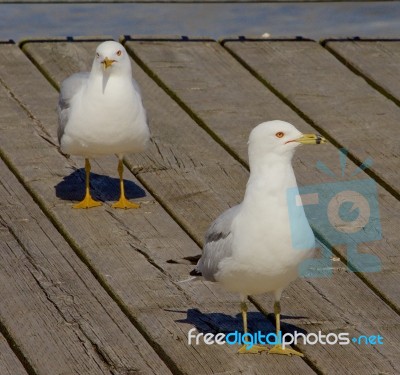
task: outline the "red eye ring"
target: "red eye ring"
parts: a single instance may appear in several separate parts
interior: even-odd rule
[[[284,135],[284,133],[282,132],[278,132],[275,134],[277,138],[282,138]]]
[[[118,50],[116,54],[118,55],[116,56],[121,56],[122,55],[122,51],[120,50]]]

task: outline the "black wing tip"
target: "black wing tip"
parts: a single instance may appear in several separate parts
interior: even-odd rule
[[[202,273],[196,269],[193,269],[190,273],[189,272],[190,276],[202,276]]]
[[[198,262],[201,257],[201,254],[199,254],[199,255],[183,257],[184,258],[174,259],[170,259],[166,261],[166,263],[173,264],[190,264],[196,266]]]
[[[194,256],[189,256],[182,258],[190,262],[191,264],[196,265],[200,259],[202,255],[203,254],[199,254]]]
[[[226,233],[220,232],[212,232],[206,234],[205,243],[216,242],[229,236],[230,232]]]

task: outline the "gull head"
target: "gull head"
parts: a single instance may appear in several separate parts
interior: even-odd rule
[[[113,41],[107,41],[102,43],[97,47],[95,57],[93,64],[93,68],[97,71],[101,71],[107,74],[120,74],[118,73],[127,74],[127,73],[131,74],[131,65],[129,57],[124,47],[120,43]]]
[[[275,156],[292,157],[296,148],[300,145],[305,144],[312,145],[326,143],[325,138],[315,134],[303,134],[291,124],[287,122],[278,120],[265,122],[257,126],[251,131],[249,139],[249,155],[250,159],[258,158],[270,154]]]

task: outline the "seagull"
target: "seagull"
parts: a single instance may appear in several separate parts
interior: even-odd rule
[[[304,144],[308,145],[326,143],[322,136],[311,134],[303,134],[291,124],[283,121],[275,120],[260,124],[251,131],[248,144],[250,174],[243,201],[224,212],[212,223],[205,235],[205,240],[202,254],[195,268],[190,274],[196,278],[202,277],[206,280],[220,283],[226,290],[240,294],[244,333],[247,334],[247,296],[265,293],[272,293],[274,297],[274,309],[277,338],[280,332],[280,298],[284,289],[299,276],[299,266],[301,262],[312,256],[315,245],[315,238],[301,203],[293,217],[289,217],[288,192],[295,188],[298,194],[297,185],[291,161],[297,146]],[[283,347],[278,343],[268,352],[272,354],[297,355],[302,356],[298,351]],[[244,345],[239,349],[239,353],[259,353],[268,349],[264,346],[255,344],[250,350],[248,346]],[[301,229],[294,240],[291,229],[291,223]]]
[[[112,207],[117,208],[139,208],[138,204],[128,201],[125,196],[123,176],[123,155],[127,153],[137,153],[145,150],[150,138],[150,134],[138,84],[133,79],[130,59],[125,49],[121,44],[114,41],[107,41],[102,43],[97,47],[91,71],[77,73],[72,75],[62,82],[58,106],[58,138],[62,152],[73,155],[79,155],[85,157],[85,170],[86,174],[85,195],[84,199],[72,208],[87,208],[101,206],[100,202],[94,200],[90,193],[90,173],[91,167],[89,159],[103,155],[114,154],[118,155],[118,171],[120,182],[120,198]]]

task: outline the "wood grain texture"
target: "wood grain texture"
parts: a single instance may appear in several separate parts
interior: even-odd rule
[[[21,363],[8,344],[5,338],[0,334],[0,373],[3,375],[28,375],[28,374]],[[0,231],[1,233],[1,228]]]
[[[145,156],[127,158],[133,166],[142,157],[141,168],[133,169],[138,176],[188,232],[201,242],[203,221],[191,214],[192,210],[205,212],[206,217],[217,216],[221,211],[220,206],[229,206],[227,202],[240,200],[248,175],[245,169],[219,147],[199,128],[189,122],[176,105],[159,92],[159,88],[135,65],[134,74],[142,89],[145,105],[149,113],[152,133],[157,139]],[[322,280],[300,281],[288,290],[283,302],[290,316],[285,317],[286,329],[303,329],[314,332],[320,329],[326,332],[333,330],[346,330],[353,334],[375,330],[384,334],[391,343],[399,336],[399,317],[353,274],[347,272],[345,267],[339,260],[331,265],[334,269],[334,277]],[[355,374],[365,372],[372,374],[380,370],[395,374],[399,365],[396,360],[398,353],[392,346],[382,347],[359,347],[351,344],[345,349],[328,346],[310,347],[302,346],[309,360],[320,370],[327,373],[339,373],[345,370]],[[204,101],[217,107],[219,101],[227,100],[224,94],[218,96],[215,91],[220,82],[215,80],[212,69],[222,69],[221,65],[207,66],[208,74],[200,69],[209,61],[197,58],[198,75],[193,78],[180,72],[190,63],[190,52],[180,52],[183,59],[174,73],[178,86],[192,85],[192,80],[202,87],[203,93],[199,90],[199,97],[192,99],[204,106]],[[67,50],[69,46],[61,43],[59,47],[54,44],[48,45],[28,44],[23,47],[57,83],[64,77],[51,73],[58,70],[53,64],[60,64],[57,49]],[[208,317],[217,317],[216,308],[227,308],[223,306],[210,305],[209,294],[199,291],[199,284],[186,284],[180,286],[194,296],[201,312],[206,312]],[[241,86],[257,88],[258,82],[237,64],[232,69]],[[160,42],[156,47],[164,56],[159,57],[164,67],[176,67],[168,57],[173,56],[176,48],[190,48],[176,43],[165,52]],[[271,102],[259,108],[267,107],[271,111],[278,111],[275,107],[286,108],[286,116],[296,119],[296,115],[271,96]],[[224,301],[235,299],[210,285],[210,290]],[[164,263],[157,263],[161,268],[178,273],[187,270],[186,266],[178,265],[167,269]],[[236,183],[229,185],[230,165],[237,165]],[[271,311],[272,302],[267,298],[257,299],[266,311]],[[216,54],[219,59],[230,58],[222,49],[217,49]],[[89,50],[87,65],[91,62],[94,46],[81,47]],[[163,167],[152,171],[148,160],[152,160],[153,166],[159,163]],[[219,104],[219,114],[223,116],[225,104]],[[189,309],[187,320],[191,321],[193,311]],[[217,172],[222,165],[226,173]],[[230,131],[239,132],[233,124]],[[309,170],[308,176],[316,175],[314,171]],[[261,84],[259,94],[266,91]],[[210,81],[213,86],[211,91],[207,86]],[[215,124],[206,120],[208,127]],[[306,158],[297,162],[304,165]],[[173,84],[167,86],[175,92]],[[195,106],[191,103],[189,107],[195,111]],[[220,94],[230,93],[221,89]],[[50,47],[52,53],[44,53]],[[215,95],[207,101],[203,98]],[[342,308],[343,298],[347,302]],[[83,50],[79,56],[86,56]],[[237,63],[231,58],[232,65]],[[187,139],[189,146],[184,145]],[[242,74],[248,74],[244,79]],[[215,351],[214,346],[210,353]],[[332,155],[336,153],[333,148]]]
[[[127,42],[127,46],[146,67],[153,76],[196,117],[207,126],[210,132],[214,134],[222,144],[245,163],[247,163],[247,144],[248,134],[255,125],[266,120],[279,119],[291,122],[302,131],[307,133],[316,131],[284,104],[261,83],[248,72],[216,42],[208,41],[188,41],[135,40]],[[399,219],[400,203],[383,188],[378,186],[378,197],[373,199],[378,199],[383,236],[383,240],[359,244],[359,252],[374,254],[379,257],[383,268],[381,272],[363,274],[367,280],[400,310],[400,297],[396,286],[400,277],[399,270],[400,260],[398,253],[399,236],[396,223]],[[355,164],[348,161],[344,171],[341,170],[338,150],[330,144],[318,148],[304,147],[298,150],[293,163],[299,185],[304,186],[323,183],[327,193],[332,187],[331,183],[348,180],[356,168]],[[317,162],[324,162],[336,177],[329,176],[314,169]],[[246,178],[243,174],[234,176],[242,179],[240,194],[243,194]],[[219,199],[226,200],[232,205],[229,194],[219,195]],[[369,178],[364,172],[355,177],[364,180]],[[346,249],[338,248],[343,257],[347,257]],[[199,146],[198,157],[201,161],[204,153]],[[231,195],[237,184],[228,189]],[[219,156],[215,155],[214,159],[219,161]],[[217,189],[213,180],[213,190]],[[281,54],[285,54],[284,45]],[[230,185],[223,185],[225,190]],[[210,150],[207,156],[213,155]],[[325,237],[322,231],[319,236]]]
[[[154,42],[136,41],[127,44],[136,55],[165,86],[167,90],[187,105],[188,109],[202,120],[227,145],[244,158],[247,134],[243,136],[243,128],[248,125],[248,118],[256,120],[265,116],[276,116],[296,123],[304,124],[304,131],[312,130],[290,111],[245,72],[214,43],[208,42],[201,43]],[[295,316],[308,316],[309,304],[303,305],[301,297],[307,289],[311,297],[306,297],[306,301],[315,300],[313,293],[317,292],[326,297],[324,303],[320,304],[318,310],[321,314],[320,321],[315,320],[310,324],[315,327],[328,326],[326,317],[331,314],[327,311],[326,301],[329,300],[329,311],[335,304],[335,299],[332,295],[333,288],[347,292],[354,279],[351,275],[343,274],[343,266],[337,263],[331,263],[337,273],[333,279],[314,282],[306,287],[302,286],[300,293],[289,292],[292,311],[299,312]],[[311,154],[317,151],[303,149],[295,165],[300,181],[304,184],[330,181],[315,175],[310,166],[318,160]],[[323,159],[340,176],[337,151],[331,146],[321,152],[327,152],[327,157]],[[313,352],[310,357],[324,357],[318,364],[328,371],[337,366],[337,361],[324,358],[333,359],[330,354]],[[359,372],[365,366],[365,362],[360,363],[360,367],[350,365],[354,358],[344,356],[341,352],[341,365],[347,366],[347,371]],[[357,302],[352,291],[346,299],[357,305],[362,304],[365,299],[371,300],[365,287],[366,294]],[[394,285],[386,275],[385,291],[390,288],[391,297],[398,298]],[[387,255],[395,255],[396,237],[394,227],[385,223],[394,235],[392,244]],[[330,329],[341,327],[340,319],[330,318],[334,322]],[[381,301],[374,298],[376,306],[373,310],[379,315]],[[310,328],[308,320],[294,321],[301,326]],[[394,219],[398,215],[391,210],[385,217]],[[382,194],[396,204],[392,196],[381,189]],[[395,268],[386,263],[387,273],[391,273]],[[376,285],[381,285],[381,274],[376,281]],[[386,370],[393,371],[391,365],[387,364]],[[349,170],[354,169],[355,165],[348,165]],[[334,294],[340,301],[344,297]],[[377,357],[373,361],[382,362]],[[237,144],[242,148],[238,150]],[[299,311],[295,306],[301,307]],[[359,324],[354,323],[353,328]],[[320,153],[317,157],[322,158]]]
[[[0,217],[2,250],[1,255],[1,294],[0,319],[17,345],[37,374],[102,374],[135,372],[146,374],[168,372],[167,368],[148,344],[79,259],[4,163],[0,160],[0,194],[2,201]]]
[[[300,371],[305,374],[314,374],[313,370],[300,358],[288,361],[281,357],[255,356],[236,356],[237,347],[226,346],[188,346],[186,333],[194,326],[202,332],[241,329],[240,317],[231,317],[239,311],[237,296],[224,293],[204,283],[187,283],[177,284],[175,280],[186,279],[190,266],[166,264],[168,259],[198,254],[200,249],[154,200],[133,175],[127,171],[125,177],[128,185],[136,185],[133,196],[142,196],[142,208],[138,210],[122,211],[111,209],[108,203],[118,193],[116,180],[105,177],[116,173],[116,158],[104,158],[93,164],[92,187],[95,196],[107,202],[103,207],[86,211],[72,210],[68,201],[77,197],[76,185],[83,187],[83,172],[76,170],[83,160],[75,158],[67,159],[58,152],[55,146],[36,133],[38,123],[54,139],[56,128],[56,115],[51,104],[57,102],[57,93],[21,52],[15,52],[13,65],[20,67],[12,73],[22,78],[29,77],[30,86],[20,92],[14,86],[13,80],[8,80],[8,88],[13,97],[2,97],[3,113],[8,113],[9,119],[1,121],[1,131],[7,141],[0,141],[0,148],[10,164],[58,228],[70,242],[102,284],[116,300],[140,331],[175,373],[201,374],[222,373],[238,373],[261,374],[268,372],[296,374]],[[78,64],[85,60],[91,64],[94,48],[98,43],[54,43],[26,43],[24,49],[34,58],[38,58],[43,69],[57,82],[66,77],[51,73],[76,69],[74,61]],[[53,98],[43,103],[42,109],[31,113],[29,108],[33,108],[32,99],[38,90]],[[272,331],[273,327],[262,314],[255,312],[251,321],[252,326]],[[161,170],[157,162],[163,158],[154,150],[154,155],[149,152],[143,158],[155,161],[146,165],[155,176]],[[154,84],[145,96],[158,100],[160,96],[169,97]],[[169,120],[190,124],[190,118],[182,111],[176,111],[177,116]],[[150,113],[151,121],[166,126],[165,118],[156,118]],[[157,191],[162,190],[162,179],[157,180]],[[6,80],[9,75],[6,68],[2,77]],[[140,164],[132,170],[141,170]],[[214,313],[222,310],[226,315]],[[141,85],[144,92],[147,85]],[[61,58],[57,51],[64,53]],[[4,50],[4,55],[11,53]],[[20,101],[25,109],[21,109]]]
[[[399,104],[400,100],[400,86],[398,78],[400,75],[400,69],[399,65],[400,57],[400,40],[382,40],[352,41],[328,40],[324,45],[328,50],[332,52],[347,65],[367,79],[369,83],[380,89],[383,93],[395,98]]]
[[[398,158],[400,154],[400,146],[394,134],[398,134],[398,124],[400,120],[400,108],[367,84],[364,79],[354,74],[319,44],[311,41],[258,41],[227,42],[224,45],[246,63],[261,77],[314,123],[322,131],[351,153],[360,163],[369,157],[373,159],[371,170],[382,183],[390,188],[397,197],[399,196],[400,177],[398,173]]]

